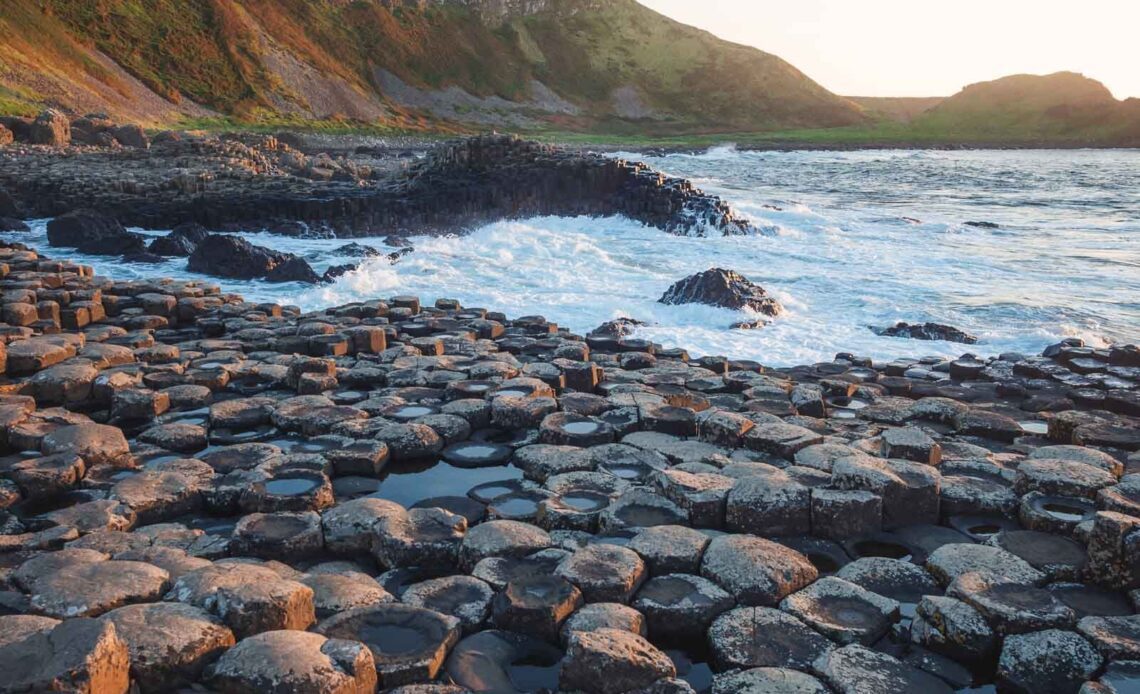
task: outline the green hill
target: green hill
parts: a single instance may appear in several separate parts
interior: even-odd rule
[[[1118,101],[1101,82],[1071,72],[1061,72],[1048,75],[1016,75],[970,85],[912,120],[913,126],[918,132],[941,133],[950,138],[984,140],[1043,140],[1074,143],[1125,142],[1137,132],[1139,110],[1135,100]]]
[[[776,56],[719,39],[708,33],[676,22],[628,0],[178,0],[6,0],[0,4],[0,110],[22,112],[50,103],[77,112],[96,111],[153,124],[188,118],[227,118],[253,123],[328,121],[425,128],[480,127],[666,133],[850,126],[867,120],[859,106],[831,93]]]

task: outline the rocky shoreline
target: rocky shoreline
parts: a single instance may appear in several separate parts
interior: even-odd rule
[[[829,362],[781,370],[719,357],[689,358],[686,352],[619,335],[576,336],[539,316],[511,317],[451,300],[396,296],[303,314],[293,307],[250,303],[197,281],[118,281],[11,244],[0,247],[0,421],[0,691],[401,692],[527,691],[644,692],[945,692],[992,684],[1008,692],[1125,692],[1140,666],[1140,347],[1094,350],[1069,341],[1042,354],[873,362],[847,353]]]
[[[268,231],[290,235],[322,237],[397,236],[458,233],[492,221],[542,215],[622,215],[670,233],[697,236],[758,232],[723,201],[694,187],[689,181],[665,176],[644,164],[503,135],[473,137],[418,150],[365,147],[332,156],[323,152],[308,154],[296,148],[303,142],[291,136],[215,135],[171,131],[137,142],[137,146],[72,144],[69,131],[48,143],[27,133],[23,140],[0,149],[0,186],[26,216],[53,217],[83,208],[115,219],[122,225],[164,230],[181,224],[197,223],[213,231]]]

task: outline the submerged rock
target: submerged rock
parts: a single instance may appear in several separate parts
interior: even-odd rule
[[[664,304],[674,305],[694,303],[704,304],[737,310],[748,309],[770,316],[776,316],[783,311],[782,306],[762,288],[734,271],[717,268],[713,268],[687,277],[673,284],[658,301]]]
[[[892,326],[885,328],[871,328],[875,333],[882,336],[934,341],[946,341],[967,344],[977,344],[978,338],[952,326],[930,322],[919,324],[911,324],[904,322],[900,322]]]

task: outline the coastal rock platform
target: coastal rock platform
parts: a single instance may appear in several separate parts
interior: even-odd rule
[[[1140,661],[1140,347],[1093,349],[1069,340],[1034,356],[899,359],[885,364],[843,353],[830,362],[778,369],[722,357],[702,356],[617,334],[576,335],[540,316],[515,317],[449,300],[396,295],[304,314],[294,307],[251,303],[199,281],[121,281],[10,243],[0,255],[0,691],[433,692],[494,691],[676,692],[946,692],[992,684],[1011,691],[1110,692]]]
[[[164,230],[183,223],[198,223],[213,231],[268,231],[292,235],[327,237],[448,234],[494,221],[542,215],[622,215],[673,234],[696,236],[758,233],[755,227],[718,197],[705,193],[685,179],[666,176],[643,163],[502,135],[486,135],[459,140],[422,151],[385,152],[378,154],[305,154],[274,136],[168,133],[147,148],[65,147],[13,145],[0,149],[0,187],[27,216],[57,216],[78,209],[90,209],[128,226]],[[14,217],[2,204],[5,194],[0,191],[0,218]]]

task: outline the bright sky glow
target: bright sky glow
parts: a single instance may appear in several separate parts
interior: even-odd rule
[[[968,84],[1017,73],[1045,74],[1065,70],[1076,71],[1103,82],[1117,98],[1140,97],[1140,0],[957,0],[951,3],[911,0],[638,0],[645,5],[685,23],[706,29],[725,39],[755,46],[784,58],[832,91],[847,96],[948,96]]]

